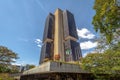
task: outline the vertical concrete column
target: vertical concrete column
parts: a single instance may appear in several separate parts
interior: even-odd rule
[[[54,41],[54,60],[62,60],[63,56],[62,54],[64,54],[63,43],[63,11],[59,9],[56,10],[54,16],[55,14],[55,28]]]

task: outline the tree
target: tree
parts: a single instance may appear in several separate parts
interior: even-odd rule
[[[25,70],[27,70],[31,69],[35,67],[35,65],[31,64],[25,64],[27,65],[23,67],[25,67]]]
[[[82,65],[81,63],[82,68],[95,74],[95,75],[100,74],[106,74],[108,75],[101,78],[103,78],[107,77],[108,78],[112,78],[112,77],[116,78],[114,77],[118,78],[119,77],[120,79],[120,43],[119,43],[115,45],[111,47],[112,48],[106,50],[102,53],[91,53],[89,54],[81,60]],[[100,78],[102,77],[100,76],[96,76]]]
[[[29,69],[35,68],[35,65],[31,64],[29,64]]]
[[[11,64],[11,63],[15,62],[15,59],[18,59],[18,55],[14,52],[13,51],[8,49],[7,47],[1,46],[0,47],[0,72],[9,72],[10,70],[10,68],[9,68]]]
[[[105,36],[108,43],[109,43],[113,40],[115,35],[118,34],[116,35],[120,35],[120,6],[116,4],[118,2],[115,0],[95,0],[95,2],[94,7],[93,7],[96,12],[96,13],[93,19],[93,22],[92,22],[94,26],[94,30],[95,28],[96,32],[100,32],[103,36]]]
[[[93,19],[92,23],[94,26],[95,31],[100,33],[100,39],[98,39],[98,45],[97,50],[98,52],[89,54],[81,60],[82,65],[81,63],[82,68],[91,72],[98,76],[97,77],[97,78],[101,78],[103,80],[105,77],[108,80],[113,77],[115,78],[115,77],[119,79],[120,77],[120,46],[120,7],[117,3],[116,5],[116,0],[95,0],[95,2],[94,7],[93,7],[96,12],[96,13]],[[106,76],[101,76],[97,74],[106,74]]]

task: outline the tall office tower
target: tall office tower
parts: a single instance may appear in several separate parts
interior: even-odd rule
[[[52,60],[53,58],[53,46],[54,32],[54,21],[55,23],[54,15],[50,13],[47,17],[45,25],[44,33],[43,38],[43,44],[41,50],[40,63],[41,63],[47,60]]]
[[[44,33],[43,38],[43,45],[41,49],[41,54],[40,63],[42,63],[47,60],[56,60],[68,62],[74,61],[78,61],[82,55],[79,43],[77,42],[78,38],[74,17],[72,13],[66,10],[67,11],[63,11],[59,9],[57,9],[54,14],[54,16],[51,12],[48,16],[46,20]]]
[[[77,34],[75,22],[73,14],[66,10],[66,11],[63,12],[63,19],[64,33],[64,45],[65,57],[65,61],[76,61],[80,59],[81,56],[82,58],[82,55],[79,43],[77,42],[78,38],[78,35]]]

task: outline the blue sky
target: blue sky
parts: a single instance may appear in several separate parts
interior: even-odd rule
[[[50,12],[54,13],[57,8],[61,8],[63,10],[67,9],[68,10],[73,13],[75,18],[78,34],[80,39],[80,43],[82,50],[83,55],[85,55],[87,53],[92,51],[97,44],[96,42],[93,42],[96,37],[99,36],[95,32],[93,28],[92,21],[93,15],[94,17],[95,12],[92,8],[94,3],[94,0],[0,0],[0,45],[6,46],[7,47],[15,52],[19,54],[20,59],[17,60],[17,63],[20,64],[33,64],[38,65],[39,61],[41,47],[40,49],[44,28],[46,18],[49,13]]]

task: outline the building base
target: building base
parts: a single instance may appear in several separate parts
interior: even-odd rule
[[[30,70],[24,72],[20,79],[21,80],[93,80],[92,75],[91,73],[85,71],[80,68],[80,65],[69,63],[60,62],[52,61],[48,61],[50,62],[46,62],[37,67]]]

